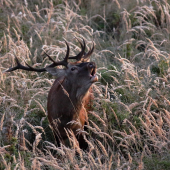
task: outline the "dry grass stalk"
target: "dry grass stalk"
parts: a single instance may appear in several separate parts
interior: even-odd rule
[[[103,126],[107,126],[106,125],[103,119],[99,118],[101,117],[93,111],[90,111],[89,113],[96,117],[103,125]]]
[[[65,151],[64,153],[63,148],[59,148],[54,145],[54,144],[47,141],[44,142],[50,146],[45,146],[50,149],[55,150],[60,154],[64,156],[65,155]]]
[[[5,115],[5,113],[4,113],[1,118],[0,125],[0,131],[2,131],[4,121]]]
[[[46,112],[43,107],[40,103],[40,102],[34,99],[34,100],[38,106],[39,106],[42,111],[43,111],[44,115],[46,115]]]
[[[89,153],[90,153],[95,149],[93,143],[88,140],[87,139],[85,135],[84,138],[88,145],[89,149]]]
[[[47,159],[40,157],[36,157],[36,159],[37,159],[44,165],[49,165],[47,166],[51,167],[61,170],[65,170],[61,167],[60,167],[56,161],[47,160]]]
[[[116,114],[112,108],[110,107],[111,110],[114,115],[117,122],[120,127],[120,123]]]
[[[105,148],[99,140],[95,140],[97,141],[99,146],[102,151],[103,154],[107,157],[108,157],[107,150],[106,152]]]
[[[18,150],[24,151],[28,150],[27,149],[25,140],[24,131],[22,131],[20,136],[19,147],[20,149]]]
[[[32,11],[30,1],[24,1],[23,6],[15,6],[21,2],[18,0],[14,3],[10,0],[0,1],[9,18],[3,18],[1,22],[1,27],[4,31],[0,35],[0,52],[1,50],[0,75],[1,80],[0,87],[0,115],[1,119],[0,130],[0,135],[4,137],[3,133],[8,131],[8,138],[18,138],[21,128],[25,128],[25,124],[20,120],[24,117],[28,125],[36,136],[33,146],[24,136],[24,131],[21,132],[21,142],[17,141],[24,147],[30,145],[37,157],[31,155],[28,160],[33,160],[31,165],[33,169],[41,169],[47,167],[54,169],[68,169],[71,165],[76,169],[112,169],[115,163],[117,169],[142,169],[146,168],[143,159],[147,154],[151,157],[153,151],[159,154],[161,158],[165,158],[163,151],[167,150],[170,137],[169,134],[170,121],[169,104],[169,70],[165,67],[169,67],[169,39],[168,39],[170,23],[169,16],[170,7],[168,3],[164,1],[157,1],[153,7],[146,4],[150,1],[133,1],[134,9],[130,6],[126,6],[128,2],[123,3],[115,1],[98,8],[101,1],[94,5],[93,1],[89,3],[90,15],[85,7],[85,16],[79,14],[84,13],[82,9],[83,1],[79,1],[77,5],[76,1],[54,5],[51,1],[48,8],[45,1],[38,0],[39,5],[36,5]],[[4,74],[3,71],[11,65],[15,66],[14,56],[17,55],[20,61],[33,62],[35,67],[40,67],[45,66],[49,63],[44,55],[40,56],[40,49],[42,44],[45,51],[57,60],[64,54],[66,47],[59,47],[63,42],[60,35],[63,35],[70,40],[74,37],[84,37],[88,44],[93,35],[96,46],[94,54],[98,67],[98,74],[105,82],[97,83],[93,88],[97,97],[95,97],[95,111],[91,113],[95,118],[91,123],[92,127],[88,125],[87,127],[98,136],[97,143],[101,150],[98,150],[93,136],[89,136],[89,140],[86,139],[90,149],[89,154],[80,151],[74,138],[70,135],[70,142],[75,146],[73,150],[63,146],[59,148],[49,142],[46,147],[46,154],[43,154],[37,146],[41,139],[39,130],[48,136],[48,132],[42,126],[46,121],[41,118],[41,122],[37,121],[36,114],[39,114],[38,109],[46,115],[46,97],[50,87],[55,79],[49,79],[47,74],[28,73],[20,71],[14,72],[11,74]],[[9,145],[5,145],[0,149],[2,161],[0,161],[6,169],[28,169],[27,164],[18,150],[19,157],[13,156],[15,165],[7,161],[5,155]],[[108,22],[107,13],[112,14],[114,4],[121,10],[115,14],[115,22],[111,26],[114,30],[108,35],[107,30],[110,26]],[[130,96],[126,96],[128,100],[123,97],[117,96],[117,92],[130,92]],[[75,150],[82,152],[81,161],[79,161],[75,158]],[[139,156],[137,168],[133,163],[133,154]],[[112,120],[110,120],[110,115],[114,116],[119,127],[115,127]],[[129,161],[123,160],[122,147],[128,156]],[[56,151],[58,155],[62,155],[62,160],[52,154],[52,151]],[[79,47],[70,43],[72,49],[79,51]],[[124,118],[120,117],[127,111],[131,114]],[[101,100],[107,103],[108,108],[100,104]],[[115,146],[119,150],[120,155],[114,150]],[[103,24],[103,30],[99,27]],[[104,71],[109,77],[105,77]],[[130,149],[132,155],[128,154]],[[11,122],[9,127],[7,122]],[[97,155],[92,155],[94,151]],[[1,143],[5,142],[2,138]],[[111,101],[111,95],[114,96]],[[27,135],[31,134],[30,130]],[[5,10],[7,6],[9,10]],[[75,55],[73,51],[71,55]],[[157,68],[156,72],[153,68]],[[159,18],[157,12],[160,14]]]
[[[39,161],[38,162],[37,158],[34,158],[32,162],[32,167],[31,165],[32,170],[41,170],[41,165]]]
[[[101,130],[94,122],[90,120],[90,121],[95,129],[99,132],[101,132]]]
[[[4,156],[1,154],[0,153],[2,160],[2,162],[6,169],[10,169],[8,167],[8,165],[5,159],[4,160]]]
[[[34,143],[33,144],[33,153],[35,153],[38,145],[42,139],[42,135],[41,137],[42,133],[37,133],[35,139]]]

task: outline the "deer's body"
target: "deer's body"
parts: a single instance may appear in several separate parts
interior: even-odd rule
[[[51,89],[50,90],[48,97],[47,109],[48,111],[48,118],[51,124],[52,124],[53,120],[58,119],[60,119],[61,123],[61,128],[70,126],[72,126],[67,124],[67,123],[73,120],[77,121],[78,120],[80,124],[80,125],[84,126],[85,122],[87,119],[87,111],[88,111],[92,96],[88,90],[87,93],[81,100],[77,99],[76,100],[75,92],[73,92],[70,86],[70,89],[66,89],[63,79],[56,79]],[[74,126],[73,124],[71,129],[77,129],[75,125]]]
[[[88,109],[89,109],[92,97],[91,91],[90,89],[92,84],[98,80],[97,76],[95,75],[96,71],[96,66],[94,62],[87,62],[88,57],[90,56],[93,51],[93,47],[86,55],[85,52],[85,43],[83,39],[84,45],[79,41],[81,45],[82,50],[77,56],[73,57],[69,57],[69,47],[66,41],[67,48],[67,52],[66,56],[63,61],[55,62],[51,57],[47,55],[53,63],[45,68],[37,69],[32,67],[27,64],[28,68],[20,64],[16,57],[17,66],[9,69],[6,71],[9,72],[18,69],[22,69],[24,70],[41,72],[46,71],[57,77],[54,83],[49,92],[47,105],[48,117],[49,121],[53,128],[58,146],[60,145],[60,142],[65,143],[65,140],[68,139],[68,135],[67,130],[72,131],[79,142],[80,148],[85,149],[87,148],[87,144],[83,137],[82,131],[88,119]],[[65,69],[58,69],[53,67],[58,66],[58,65],[62,65],[66,67]],[[75,59],[78,61],[73,63],[68,63],[68,59]]]
[[[82,138],[81,133],[78,136],[78,132],[82,130],[85,124],[88,119],[88,113],[90,102],[91,104],[92,95],[88,90],[86,94],[81,100],[77,99],[76,98],[75,93],[71,86],[67,89],[64,82],[63,78],[59,78],[61,79],[56,79],[49,93],[48,98],[47,108],[48,112],[48,117],[49,121],[53,128],[56,136],[56,138],[58,145],[61,140],[64,144],[64,142],[68,137],[66,133],[66,129],[71,129],[79,141],[80,138]],[[79,146],[83,145],[83,149],[87,147],[83,140],[83,138]]]

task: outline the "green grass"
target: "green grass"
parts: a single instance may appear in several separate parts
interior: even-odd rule
[[[165,156],[167,157],[162,158],[158,155],[152,155],[152,157],[145,157],[144,160],[145,168],[148,170],[154,170],[152,169],[156,170],[161,169],[166,170],[170,169],[170,166],[169,155]]]

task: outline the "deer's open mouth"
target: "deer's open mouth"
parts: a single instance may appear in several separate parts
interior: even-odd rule
[[[95,75],[96,71],[94,67],[93,69],[92,67],[90,75],[91,77]]]
[[[98,76],[96,74],[96,68],[92,68],[90,72],[90,79],[91,83],[98,81]]]

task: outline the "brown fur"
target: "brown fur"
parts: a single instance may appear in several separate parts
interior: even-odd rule
[[[86,88],[82,90],[81,88],[86,87],[85,83],[86,83],[86,78],[88,83],[90,77],[86,76],[89,74],[89,62],[88,62],[83,65],[83,66],[79,68],[78,72],[75,77],[70,75],[70,71],[68,71],[69,76],[62,76],[56,79],[49,93],[48,98],[47,108],[48,112],[48,117],[49,121],[52,126],[56,136],[56,140],[58,145],[60,146],[61,141],[64,145],[68,137],[66,132],[66,128],[72,131],[76,137],[79,142],[79,144],[82,149],[86,149],[87,148],[87,144],[83,138],[83,134],[78,132],[84,129],[84,125],[87,123],[88,119],[88,112],[91,108],[92,100],[93,96],[91,87],[90,87],[92,83]],[[78,89],[81,89],[80,94],[82,95],[76,95],[80,93],[78,93]],[[80,74],[80,81],[77,74]],[[81,82],[81,80],[85,82],[83,85]],[[73,67],[77,63],[73,63],[75,64],[70,67]],[[93,62],[94,67],[95,69],[95,65]],[[75,79],[74,81],[71,79]]]

